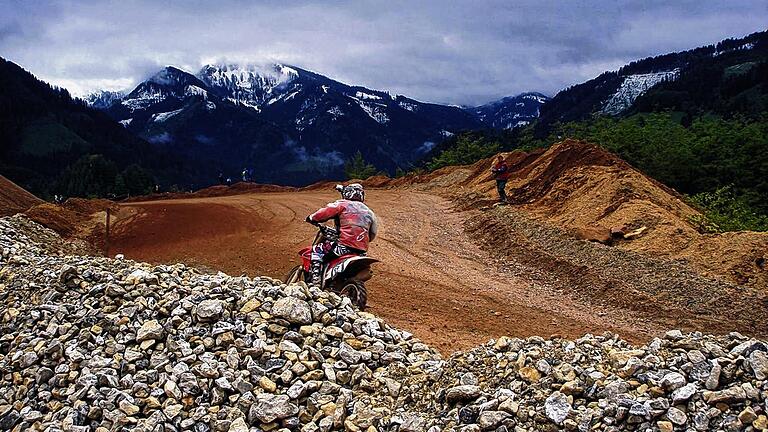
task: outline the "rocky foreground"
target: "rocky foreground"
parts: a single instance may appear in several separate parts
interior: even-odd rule
[[[502,338],[446,359],[407,333],[393,328],[371,314],[357,311],[347,299],[300,285],[286,286],[270,278],[233,277],[223,274],[205,274],[184,265],[158,266],[118,259],[57,255],[61,240],[52,232],[18,217],[0,219],[0,430],[115,431],[119,430],[172,431],[181,430],[235,432],[282,430],[414,431],[663,430],[765,430],[768,426],[768,346],[736,333],[721,337],[672,331],[642,347],[633,347],[613,335],[587,336],[574,341],[533,337],[525,340]]]

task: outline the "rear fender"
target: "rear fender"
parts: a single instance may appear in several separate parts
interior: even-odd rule
[[[326,271],[324,280],[327,282],[338,278],[349,270],[350,273],[354,272],[354,276],[349,279],[360,277],[367,278],[358,280],[368,280],[373,275],[370,269],[370,265],[380,260],[365,256],[356,256],[342,257],[331,264]]]

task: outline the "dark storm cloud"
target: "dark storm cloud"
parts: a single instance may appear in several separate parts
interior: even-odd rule
[[[224,60],[257,62],[280,61],[316,71],[344,82],[390,91],[423,100],[449,103],[474,104],[523,91],[536,90],[550,94],[641,57],[695,47],[765,29],[768,12],[768,0],[704,1],[388,1],[166,1],[28,1],[0,0],[0,56],[10,58],[44,79],[80,93],[97,88],[118,88],[132,85],[165,64],[172,64],[194,72],[204,63]]]

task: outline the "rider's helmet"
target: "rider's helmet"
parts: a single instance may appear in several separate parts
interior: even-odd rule
[[[353,183],[348,185],[344,186],[342,193],[343,198],[348,200],[357,201],[363,202],[365,197],[365,193],[362,185],[358,183]]]

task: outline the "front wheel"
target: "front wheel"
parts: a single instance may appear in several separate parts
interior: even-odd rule
[[[361,310],[365,309],[367,302],[367,290],[365,286],[362,282],[347,282],[342,288],[339,292],[339,294],[349,297],[353,304],[355,304]]]
[[[284,283],[288,285],[291,284],[296,283],[301,280],[304,280],[304,269],[300,264],[291,270],[284,279]]]

